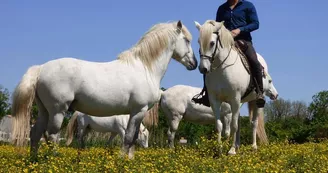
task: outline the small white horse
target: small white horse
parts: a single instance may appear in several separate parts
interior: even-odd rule
[[[5,115],[5,116],[1,118],[0,123],[0,141],[6,142],[10,142],[11,138],[12,128],[12,116],[10,115]]]
[[[7,115],[3,117],[0,122],[0,141],[7,142],[12,142],[12,136],[11,138],[12,130],[12,126],[13,120],[12,122],[12,117],[11,115]],[[52,136],[54,140],[51,142],[56,142],[58,144],[62,138],[60,138],[60,133],[56,134],[53,134]],[[43,141],[49,142],[48,139],[48,133],[46,132],[43,133],[43,138],[40,139]],[[24,139],[30,142],[30,138],[28,137]],[[31,129],[33,126],[34,125],[31,125]]]
[[[182,119],[189,122],[205,125],[210,124],[214,124],[215,118],[213,115],[212,109],[209,107],[194,103],[191,99],[197,94],[201,92],[201,88],[192,87],[192,86],[181,85],[177,85],[167,89],[163,92],[159,105],[168,120],[169,124],[169,128],[167,133],[169,146],[174,149],[174,141],[176,132],[178,129],[179,124]],[[227,116],[221,116],[221,120],[225,122],[223,125],[230,124],[231,116],[230,105],[226,104],[222,104],[221,113]],[[230,127],[226,128],[224,125],[225,133],[228,137],[230,134]]]
[[[213,20],[207,20],[202,26],[197,22],[195,22],[196,26],[200,32],[199,40],[201,57],[200,60],[199,71],[204,74],[206,74],[206,78],[205,82],[208,90],[210,104],[216,117],[217,121],[216,125],[219,132],[219,136],[218,141],[221,142],[221,138],[222,124],[220,120],[221,108],[221,103],[226,102],[230,104],[232,113],[231,131],[233,135],[233,143],[228,153],[232,155],[236,153],[236,149],[237,145],[236,140],[236,134],[238,127],[238,121],[240,109],[240,103],[250,102],[249,104],[255,113],[253,117],[253,142],[252,147],[257,150],[256,137],[256,133],[258,122],[258,113],[263,112],[263,108],[258,108],[254,100],[256,99],[256,94],[253,90],[245,99],[241,99],[246,92],[251,79],[241,60],[239,52],[235,49],[234,40],[229,30],[225,28],[223,22],[217,22]],[[265,69],[265,73],[268,74],[268,70],[267,65],[264,60],[260,62]],[[272,84],[272,79],[265,84],[263,82],[264,88],[269,88],[264,85]],[[266,96],[266,92],[270,92],[268,90],[264,90]],[[271,98],[276,99],[277,97]]]
[[[201,92],[201,88],[183,85],[176,85],[164,91],[161,98],[160,102],[160,106],[163,111],[169,122],[169,128],[167,133],[168,137],[169,146],[174,148],[174,142],[175,134],[178,129],[179,123],[182,119],[186,121],[204,125],[209,124],[215,124],[215,117],[211,108],[209,107],[194,103],[191,99],[197,94]],[[230,105],[224,102],[223,102],[221,106],[221,116],[220,117],[223,122],[223,130],[224,134],[228,137],[230,136],[230,124],[232,116]],[[264,126],[264,120],[262,117],[258,122],[260,126],[257,127],[262,129],[258,132],[259,139],[263,142],[267,141]],[[271,98],[275,98],[278,94],[273,84],[269,84],[271,85],[266,85],[266,90],[270,90],[270,92],[266,92],[267,96]],[[252,109],[249,108],[250,119],[252,119]],[[271,80],[269,77],[264,80]],[[260,135],[259,132],[265,133]],[[263,117],[263,114],[259,115]]]
[[[14,120],[13,133],[14,142],[18,145],[25,145],[23,139],[29,135],[29,127],[30,111],[35,98],[39,112],[37,120],[31,132],[31,152],[32,156],[37,156],[38,146],[42,133],[47,130],[50,136],[57,133],[59,131],[63,121],[65,111],[69,109],[78,111],[95,116],[130,114],[130,118],[127,128],[122,151],[123,155],[128,154],[129,158],[133,158],[133,148],[138,135],[138,130],[147,110],[153,106],[160,99],[160,83],[168,67],[168,65],[172,57],[176,60],[181,63],[189,70],[193,70],[197,68],[197,62],[191,44],[192,36],[186,27],[180,22],[164,23],[156,24],[141,38],[135,46],[119,55],[118,59],[110,62],[93,62],[71,58],[62,58],[50,61],[44,64],[30,67],[25,74],[13,93],[13,101],[12,108]]]
[[[129,118],[129,114],[123,115],[116,115],[108,117],[98,117],[92,116],[76,111],[75,111],[70,120],[68,124],[66,133],[67,135],[67,139],[66,146],[70,145],[73,139],[74,131],[77,131],[77,134],[80,148],[85,148],[84,137],[91,129],[98,132],[111,132],[110,138],[107,143],[109,144],[118,134],[121,138],[122,144],[124,139],[126,129],[127,129]],[[148,146],[149,132],[145,126],[141,122],[137,140],[137,141],[142,147],[147,148]]]

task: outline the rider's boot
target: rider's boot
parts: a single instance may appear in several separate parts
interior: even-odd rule
[[[205,78],[206,74],[203,75],[204,85],[203,89],[200,94],[195,95],[192,99],[192,101],[196,102],[194,103],[203,104],[205,106],[210,107],[209,98],[208,99],[208,94],[205,82]]]

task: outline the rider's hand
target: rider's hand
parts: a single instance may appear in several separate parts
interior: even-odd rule
[[[234,37],[238,36],[240,33],[240,29],[238,28],[231,31],[231,32],[233,36]]]

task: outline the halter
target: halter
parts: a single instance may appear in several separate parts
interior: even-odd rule
[[[209,59],[211,63],[211,70],[214,70],[220,67],[228,58],[231,52],[231,50],[233,46],[231,46],[228,54],[224,60],[217,66],[216,67],[212,67],[212,65],[215,59],[215,55],[217,51],[218,47],[218,43],[219,43],[221,48],[223,48],[221,41],[219,37],[219,35],[218,31],[216,32],[212,32],[217,35],[216,43],[215,45],[215,49],[212,55],[212,56],[205,55],[201,54],[200,48],[199,51],[200,57],[204,59],[205,58]]]

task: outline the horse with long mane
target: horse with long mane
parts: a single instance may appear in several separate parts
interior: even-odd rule
[[[191,99],[198,93],[202,90],[201,88],[184,85],[176,85],[167,89],[163,92],[160,100],[159,105],[167,119],[169,123],[169,128],[167,133],[168,137],[169,146],[173,148],[174,144],[175,134],[178,129],[179,124],[181,120],[203,125],[211,124],[215,124],[215,117],[211,108],[203,105],[195,104]],[[223,123],[223,134],[228,137],[230,136],[230,124],[232,116],[230,105],[224,102],[223,102],[221,106],[221,114],[220,118]],[[262,143],[267,143],[268,141],[267,136],[265,132],[264,126],[264,122],[263,113],[258,116],[261,117],[258,122],[259,126],[258,127],[257,135]],[[278,94],[273,84],[273,83],[264,86],[269,87],[264,89],[271,91],[266,93],[268,98],[275,98]],[[249,107],[249,117],[252,121],[253,110]],[[271,78],[266,78],[263,83],[267,83]]]
[[[127,127],[129,119],[129,114],[123,115],[117,115],[106,117],[97,117],[85,114],[78,111],[75,111],[72,116],[67,126],[66,133],[67,138],[66,145],[70,145],[73,139],[74,132],[77,132],[78,142],[80,148],[85,148],[84,138],[91,129],[98,132],[111,132],[110,137],[107,143],[108,144],[119,134],[123,145],[123,141]],[[141,122],[137,140],[137,141],[142,147],[147,148],[148,146],[149,132],[145,126]]]
[[[47,130],[50,135],[55,134],[59,131],[63,121],[64,113],[67,109],[78,111],[95,116],[130,114],[129,120],[122,149],[122,154],[128,154],[129,158],[133,157],[133,148],[138,135],[138,131],[141,122],[147,110],[151,108],[160,99],[160,83],[168,67],[169,62],[172,58],[184,65],[189,70],[193,70],[197,68],[197,62],[191,44],[192,36],[186,27],[180,21],[176,22],[155,24],[133,47],[119,55],[117,59],[110,62],[93,62],[71,58],[62,58],[50,61],[40,65],[36,65],[29,68],[16,88],[13,94],[13,101],[12,108],[14,120],[13,131],[13,140],[16,145],[25,145],[24,139],[29,133],[30,110],[35,99],[39,112],[35,125],[31,131],[31,154],[37,156],[39,141],[43,132]]]
[[[236,140],[236,134],[238,127],[238,123],[240,108],[240,103],[248,102],[250,107],[255,114],[252,118],[253,132],[253,141],[252,148],[257,149],[256,137],[258,122],[258,114],[262,113],[264,108],[258,108],[255,101],[256,95],[254,89],[248,94],[248,87],[251,82],[251,76],[245,67],[241,58],[241,55],[234,44],[234,39],[229,30],[225,28],[223,22],[217,22],[213,20],[208,20],[202,25],[195,21],[196,27],[200,32],[199,40],[200,50],[200,61],[199,70],[202,74],[206,74],[206,78],[205,82],[208,90],[209,100],[217,121],[216,126],[219,133],[218,141],[221,142],[221,138],[222,124],[220,120],[221,108],[222,101],[230,104],[232,113],[231,130],[233,137],[233,143],[228,153],[231,155],[236,154],[236,149],[237,145]],[[261,63],[264,68],[264,77],[266,77],[268,73],[268,67],[264,60]],[[271,91],[266,90],[263,92],[267,95],[266,93]],[[273,80],[271,80],[266,84],[271,84]],[[277,95],[271,99],[276,99],[278,95]]]

